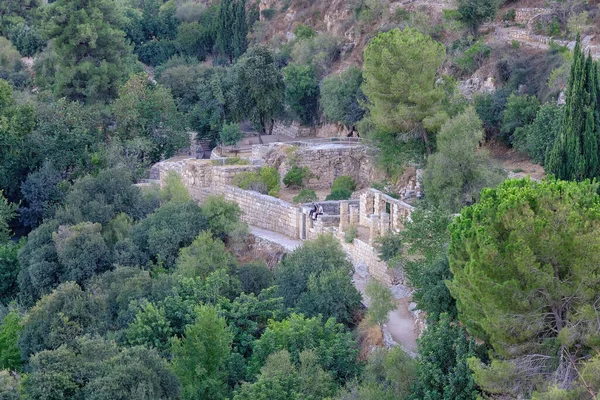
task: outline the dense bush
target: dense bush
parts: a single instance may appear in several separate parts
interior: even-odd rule
[[[318,198],[315,191],[311,189],[302,189],[299,194],[294,197],[293,199],[294,203],[304,203],[313,202],[318,200]]]
[[[526,153],[537,163],[544,165],[548,152],[552,147],[556,138],[561,130],[563,122],[563,108],[550,103],[547,103],[541,106],[535,117],[533,123],[525,126],[516,128],[514,132],[514,139],[513,144],[515,148]]]
[[[283,182],[286,186],[296,188],[300,188],[304,186],[305,181],[313,177],[313,175],[307,167],[300,167],[293,165],[283,178]]]
[[[280,188],[280,177],[278,171],[273,167],[263,167],[257,172],[243,172],[236,175],[232,182],[234,185],[246,190],[253,190],[258,192],[276,197],[278,195]]]
[[[463,74],[471,74],[482,65],[482,64],[490,55],[492,51],[492,48],[486,45],[481,41],[477,41],[464,52],[460,57],[456,59],[456,64],[460,69]]]
[[[334,181],[331,188],[332,193],[334,191],[343,189],[348,191],[353,192],[356,190],[356,183],[352,177],[348,176],[338,176]]]
[[[332,189],[331,193],[326,197],[326,201],[343,200],[349,200],[351,197],[352,193],[353,192],[347,189],[338,189],[334,190]]]

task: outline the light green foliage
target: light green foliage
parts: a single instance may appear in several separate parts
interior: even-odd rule
[[[285,96],[286,102],[289,106],[295,118],[305,125],[312,125],[316,124],[319,116],[319,107],[318,103],[319,95],[319,81],[317,77],[315,68],[311,65],[305,65],[291,64],[283,69],[284,80],[286,88]]]
[[[31,354],[47,349],[51,350],[56,349],[65,344],[71,344],[80,336],[87,334],[100,334],[104,332],[103,304],[100,299],[88,293],[83,292],[77,284],[72,282],[68,282],[61,285],[50,294],[40,299],[28,312],[23,320],[23,329],[19,338],[19,345],[23,359],[28,359]]]
[[[591,54],[586,58],[578,38],[574,53],[567,91],[567,98],[564,113],[564,122],[546,161],[546,171],[554,175],[559,179],[580,181],[586,179],[592,179],[600,176],[599,142],[600,134],[600,100],[598,96],[600,89],[599,67],[597,62],[592,61]]]
[[[352,225],[347,228],[347,229],[344,235],[344,241],[347,243],[353,243],[354,239],[359,236],[358,235],[358,229],[356,225]]]
[[[244,383],[238,390],[234,396],[234,400],[256,400],[261,399],[278,400],[301,399],[314,400],[328,398],[335,393],[335,384],[330,374],[321,367],[314,352],[308,350],[300,353],[300,365],[298,369],[291,361],[289,351],[281,350],[269,356],[261,369],[261,373],[255,383]]]
[[[363,81],[362,72],[358,67],[351,67],[341,73],[336,75],[331,75],[322,80],[320,94],[320,104],[323,112],[329,121],[342,123],[349,129],[354,130],[357,122],[361,120],[365,112],[363,105],[364,97],[361,87]]]
[[[600,201],[597,184],[548,180],[540,183],[524,179],[506,181],[496,189],[485,189],[477,205],[466,208],[450,227],[452,239],[449,251],[450,267],[454,278],[448,285],[457,303],[460,318],[473,334],[488,341],[498,355],[506,359],[501,365],[512,366],[519,378],[520,393],[525,393],[536,385],[541,371],[562,371],[565,353],[576,358],[599,343],[600,338],[594,324],[596,313],[592,306],[599,299],[600,283],[596,274],[597,257],[600,244],[598,237]],[[528,354],[541,354],[539,368],[524,369],[518,358]]]
[[[146,73],[132,75],[127,82],[119,89],[119,96],[113,105],[114,113],[117,124],[117,136],[125,142],[137,138],[143,138],[148,140],[152,143],[151,160],[155,162],[173,155],[188,143],[188,135],[185,131],[182,123],[183,117],[178,111],[173,97],[167,88],[159,84],[151,84]]]
[[[332,185],[331,190],[332,192],[336,190],[345,189],[353,193],[356,189],[356,183],[352,177],[348,176],[338,176],[334,181]]]
[[[292,59],[295,64],[300,65],[308,65],[312,66],[318,79],[322,78],[329,72],[335,61],[339,58],[340,46],[339,38],[326,34],[319,34],[312,37],[297,41],[292,50]]]
[[[436,84],[437,71],[444,60],[446,54],[444,46],[414,29],[408,28],[402,30],[396,29],[376,35],[364,52],[363,91],[370,101],[366,104],[370,112],[370,117],[378,129],[394,135],[400,132],[411,131],[422,123],[427,126],[440,117],[440,106],[445,94],[444,89]],[[427,135],[422,138],[427,142]]]
[[[19,392],[19,383],[20,381],[17,376],[12,375],[9,370],[0,370],[0,397],[5,400],[20,400],[21,396]]]
[[[307,167],[300,167],[293,165],[283,178],[283,182],[286,186],[296,188],[300,188],[304,186],[304,181],[310,179],[314,176]]]
[[[301,23],[297,25],[294,29],[294,34],[296,38],[296,39],[300,40],[309,39],[315,37],[317,34],[313,28],[307,25]]]
[[[18,253],[20,249],[24,244],[24,241],[18,243],[8,242],[4,244],[0,244],[0,303],[7,305],[11,300],[15,298],[18,293],[18,282],[17,280],[20,269],[20,265],[18,259]]]
[[[208,222],[199,206],[194,202],[170,202],[165,204],[152,214],[132,228],[132,240],[142,253],[146,260],[163,263],[164,267],[169,268],[173,267],[180,249],[190,245],[200,232],[208,228]]]
[[[264,332],[267,327],[270,320],[281,320],[285,311],[282,297],[276,297],[276,288],[272,287],[264,290],[257,295],[251,294],[242,294],[238,297],[227,307],[222,311],[227,320],[228,324],[234,335],[233,344],[233,350],[237,353],[247,358],[252,354],[255,342]]]
[[[125,333],[127,343],[132,346],[141,345],[149,348],[153,348],[162,353],[168,351],[170,347],[169,341],[173,333],[168,321],[166,318],[164,309],[146,301],[142,303],[134,321],[130,324]]]
[[[280,188],[280,177],[276,168],[272,167],[263,167],[257,172],[242,172],[235,176],[232,182],[235,185],[246,190],[252,190],[275,197],[278,195]]]
[[[21,319],[17,311],[13,310],[6,315],[0,325],[0,370],[20,370],[23,364],[21,357],[21,352],[18,345],[18,340],[19,334],[23,328],[20,323]]]
[[[209,228],[214,235],[218,238],[223,239],[227,238],[230,233],[245,226],[240,220],[242,212],[237,203],[225,200],[223,196],[208,196],[202,205],[202,213],[207,218]]]
[[[321,367],[326,371],[330,372],[340,382],[352,379],[359,371],[359,365],[357,360],[358,350],[350,332],[346,332],[344,326],[336,323],[334,319],[330,319],[324,322],[321,317],[307,318],[293,313],[290,317],[280,322],[270,321],[269,326],[260,339],[255,342],[254,352],[250,360],[249,366],[252,372],[256,373],[265,363],[269,355],[282,350],[287,350],[290,354],[293,365],[300,365],[300,354],[305,350],[312,350],[316,356]]]
[[[430,324],[418,342],[418,368],[417,377],[412,396],[414,400],[421,399],[466,400],[474,400],[478,398],[475,381],[467,363],[467,359],[474,356],[475,342],[471,339],[467,338],[465,330],[451,322],[448,314],[442,314],[438,322]]]
[[[348,392],[341,395],[337,399],[344,400],[356,399],[361,400],[406,400],[410,398],[411,388],[417,375],[417,363],[409,356],[404,352],[400,346],[395,346],[389,349],[383,348],[377,348],[371,353],[362,376],[361,384],[350,388]]]
[[[390,311],[394,310],[396,306],[393,295],[390,289],[377,281],[372,278],[367,284],[365,292],[370,299],[367,315],[371,322],[380,326],[388,320],[388,315]]]
[[[173,171],[168,171],[166,179],[164,180],[164,184],[161,188],[159,195],[160,200],[163,204],[170,201],[179,202],[186,202],[191,201],[191,197],[186,187],[182,183],[180,175]]]
[[[211,306],[205,305],[197,307],[196,314],[196,322],[186,328],[184,338],[174,342],[172,350],[173,354],[173,367],[182,384],[182,398],[191,400],[200,398],[209,400],[225,398],[227,394],[225,367],[225,363],[231,350],[233,335],[227,325],[225,319],[219,316],[216,309]]]
[[[448,121],[442,128],[437,138],[438,152],[429,157],[423,181],[428,200],[438,207],[453,212],[457,212],[466,204],[472,203],[478,198],[480,190],[485,187],[493,187],[504,179],[503,175],[483,149],[479,149],[479,144],[483,139],[484,135],[481,121],[473,108],[469,108],[463,113]]]
[[[235,123],[225,123],[222,128],[219,136],[221,144],[227,145],[234,146],[238,144],[240,140],[244,137],[244,133],[240,129],[239,124]]]
[[[48,36],[52,39],[56,55],[56,67],[50,74],[55,76],[49,78],[53,83],[53,92],[58,97],[65,96],[71,100],[83,101],[87,103],[98,102],[108,102],[116,97],[118,88],[133,69],[133,60],[130,47],[125,43],[125,34],[120,28],[123,24],[123,18],[114,0],[94,0],[90,2],[63,0],[59,0],[48,6],[46,19]]]
[[[420,204],[411,214],[411,220],[406,222],[404,231],[397,235],[389,235],[380,239],[380,257],[392,267],[401,264],[411,285],[415,290],[412,298],[417,304],[419,309],[428,312],[428,318],[435,321],[441,313],[448,313],[453,319],[456,315],[455,303],[444,281],[451,278],[447,256],[447,248],[450,238],[448,227],[452,220],[451,216],[446,212]]]
[[[473,34],[477,35],[480,25],[490,19],[493,19],[501,3],[499,0],[458,0],[458,10],[461,16],[462,21],[470,28]]]
[[[3,195],[3,191],[0,189],[0,244],[5,244],[9,241],[11,236],[11,230],[9,224],[16,216],[17,205],[9,202]]]
[[[580,35],[584,34],[584,30],[586,29],[589,24],[589,14],[587,11],[583,11],[577,14],[572,14],[569,18],[567,24],[567,29],[571,38],[575,38]]]
[[[501,132],[502,136],[506,142],[511,143],[513,142],[513,135],[516,129],[526,126],[533,123],[540,108],[540,104],[535,96],[519,95],[512,93],[508,99],[505,112],[504,112]]]
[[[457,59],[456,58],[456,63],[461,70],[463,74],[471,74],[480,67],[483,63],[490,55],[492,51],[492,48],[486,45],[480,40],[476,42],[472,45]]]
[[[353,286],[351,280],[353,269],[339,243],[332,236],[322,235],[313,241],[305,242],[303,246],[287,256],[274,271],[280,295],[284,297],[287,308],[301,304],[305,311],[313,315],[320,313],[339,318],[339,322],[347,323],[351,321],[353,313],[358,307],[360,303],[360,295]]]
[[[236,266],[236,262],[232,255],[226,250],[222,241],[213,238],[211,232],[206,231],[201,233],[189,246],[182,249],[177,260],[177,273],[185,277],[205,279],[213,272],[221,269],[230,270]]]
[[[31,79],[24,64],[21,60],[21,56],[18,51],[9,40],[4,37],[0,36],[0,75],[14,86],[18,88],[22,88],[30,83]]]
[[[529,125],[517,128],[514,132],[514,140],[513,144],[515,148],[527,154],[537,163],[544,165],[546,158],[562,128],[563,120],[563,107],[558,106],[551,103],[546,103],[540,107],[533,122]]]
[[[294,203],[305,203],[317,201],[318,199],[317,195],[315,191],[311,189],[301,189],[300,193],[293,198]]]
[[[110,342],[100,338],[93,338],[85,336],[78,339],[69,346],[61,346],[58,350],[40,352],[31,358],[31,372],[23,382],[23,392],[26,397],[33,400],[83,398],[90,400],[112,399],[117,400],[140,400],[149,398],[171,400],[179,399],[180,385],[167,363],[155,351],[141,347],[119,349],[114,342]]]
[[[270,50],[265,47],[258,46],[250,49],[240,58],[234,66],[232,71],[235,88],[230,94],[236,98],[230,101],[233,106],[232,113],[236,120],[250,119],[260,129],[259,133],[267,133],[267,127],[273,125],[273,121],[283,110],[285,95],[285,86],[282,75],[275,65],[273,56]]]

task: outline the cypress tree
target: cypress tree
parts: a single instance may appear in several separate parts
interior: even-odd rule
[[[246,52],[247,48],[247,41],[248,27],[246,13],[246,4],[245,0],[239,0],[234,3],[234,16],[235,18],[233,32],[233,57],[237,59]]]
[[[217,52],[223,57],[227,57],[231,63],[233,58],[234,16],[233,14],[234,10],[234,4],[233,0],[222,0],[219,9],[219,11],[216,23],[216,38],[215,43]]]
[[[592,179],[600,175],[600,98],[600,80],[598,76],[598,64],[592,60],[591,55],[585,56],[578,38],[574,53],[574,57],[570,75],[566,101],[563,126],[548,157],[547,171],[560,179],[581,181],[587,179]]]

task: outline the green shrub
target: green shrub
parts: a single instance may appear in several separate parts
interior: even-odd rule
[[[252,190],[263,194],[267,194],[276,198],[280,190],[279,179],[280,179],[279,174],[275,168],[271,167],[264,167],[256,172],[247,171],[249,172],[241,172],[234,177],[232,181],[233,185],[237,186],[245,190]]]
[[[513,8],[506,12],[503,18],[504,21],[515,21],[516,15],[516,10]]]
[[[262,10],[261,14],[265,19],[269,20],[273,19],[276,13],[276,10],[274,9],[269,8],[267,9]]]
[[[241,157],[231,157],[225,159],[225,165],[248,165],[250,164],[249,160],[240,158]]]
[[[294,30],[294,34],[298,40],[307,39],[309,39],[316,36],[316,33],[314,29],[304,24],[299,24]]]
[[[347,243],[352,243],[354,239],[358,236],[358,228],[354,225],[350,225],[344,235],[344,241]]]
[[[340,176],[334,180],[331,190],[332,192],[344,189],[353,192],[356,190],[356,183],[352,177],[348,176]]]
[[[284,184],[289,187],[303,187],[305,179],[310,179],[313,175],[307,167],[301,167],[293,166],[286,174],[283,180]]]
[[[340,189],[333,191],[326,197],[326,201],[333,201],[338,200],[336,201],[343,200],[348,200],[351,198],[352,192],[346,189]]]
[[[239,124],[235,123],[227,123],[223,125],[223,126],[221,131],[219,135],[220,142],[225,145],[229,145],[234,146],[238,144],[240,140],[244,137],[244,133],[240,129]]]
[[[456,65],[460,68],[462,72],[466,74],[474,72],[483,62],[483,61],[489,57],[492,51],[491,47],[487,46],[481,41],[477,41],[464,52],[462,56],[456,59]]]
[[[461,20],[462,16],[462,14],[457,10],[447,9],[443,9],[444,19],[449,20],[453,20],[457,21]]]
[[[293,200],[296,203],[304,203],[316,201],[318,200],[317,196],[315,191],[310,189],[302,189],[299,194],[294,197]]]

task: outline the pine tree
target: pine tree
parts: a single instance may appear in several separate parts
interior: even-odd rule
[[[57,97],[66,97],[72,100],[87,102],[108,102],[117,97],[118,89],[132,70],[135,62],[130,48],[125,41],[125,33],[119,28],[124,24],[115,0],[58,0],[50,5],[47,21],[49,37],[54,40],[57,58],[54,74],[54,92]]]
[[[599,154],[600,146],[600,80],[598,76],[598,64],[592,60],[590,54],[586,57],[581,47],[580,39],[578,38],[574,53],[574,57],[570,76],[562,130],[557,137],[548,157],[547,171],[560,179],[580,181],[586,179],[592,179],[600,175],[600,158]]]

